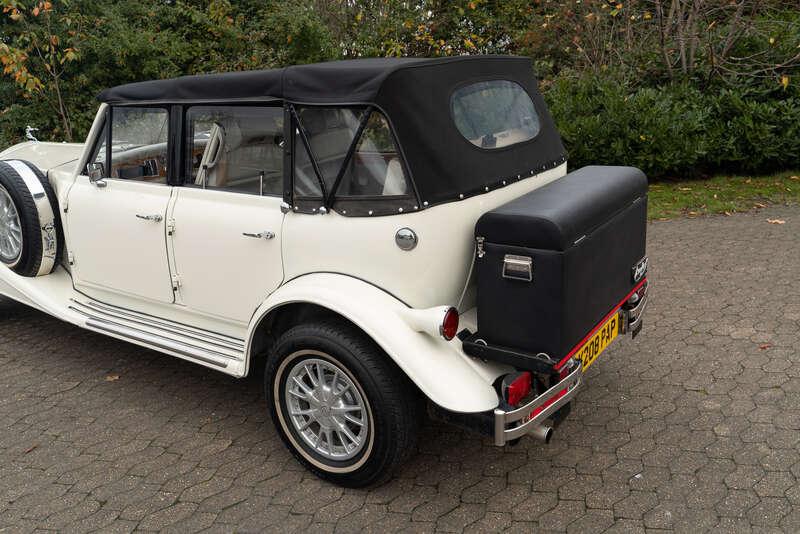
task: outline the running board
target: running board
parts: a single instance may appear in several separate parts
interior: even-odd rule
[[[120,337],[157,350],[170,352],[194,361],[221,369],[227,369],[230,364],[239,367],[244,360],[244,341],[236,338],[181,324],[165,319],[91,300],[82,302],[72,298],[68,308],[86,318],[86,327],[98,331]]]

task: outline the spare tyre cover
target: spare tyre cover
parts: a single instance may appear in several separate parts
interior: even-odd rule
[[[34,164],[21,160],[0,160],[0,185],[14,204],[8,221],[0,221],[4,224],[14,223],[14,214],[18,218],[21,241],[18,247],[11,248],[16,252],[15,257],[2,257],[2,262],[20,275],[32,277],[46,275],[53,271],[59,262],[63,244],[56,195],[45,175]]]

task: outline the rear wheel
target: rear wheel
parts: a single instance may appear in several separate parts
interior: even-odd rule
[[[265,380],[266,395],[273,420],[283,440],[300,462],[320,477],[344,486],[357,487],[375,484],[387,479],[415,448],[418,410],[413,388],[406,377],[368,337],[344,321],[331,321],[294,327],[281,336],[267,361]]]

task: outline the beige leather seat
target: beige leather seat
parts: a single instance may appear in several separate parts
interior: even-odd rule
[[[403,195],[407,194],[407,184],[399,158],[392,158],[388,163],[386,177],[383,188],[382,195],[387,196]]]
[[[242,144],[242,133],[235,121],[225,121],[227,123],[215,122],[210,133],[209,140],[204,151],[194,184],[201,186],[205,183],[209,187],[225,187],[229,179],[229,168],[232,153]]]

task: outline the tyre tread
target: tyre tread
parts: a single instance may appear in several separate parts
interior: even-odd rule
[[[356,327],[343,320],[327,319],[320,322],[298,325],[289,329],[279,337],[274,354],[280,354],[281,348],[295,339],[311,336],[321,336],[343,347],[357,357],[361,365],[366,369],[381,395],[381,407],[392,412],[384,419],[393,423],[388,431],[392,438],[381,464],[367,472],[356,471],[345,476],[329,473],[310,464],[293,447],[288,446],[294,456],[319,477],[345,486],[358,487],[379,485],[389,479],[399,466],[415,453],[421,412],[415,390],[407,377],[372,340]],[[269,361],[273,360],[272,355],[268,360],[265,378],[267,398],[271,399],[270,388],[271,381]]]

